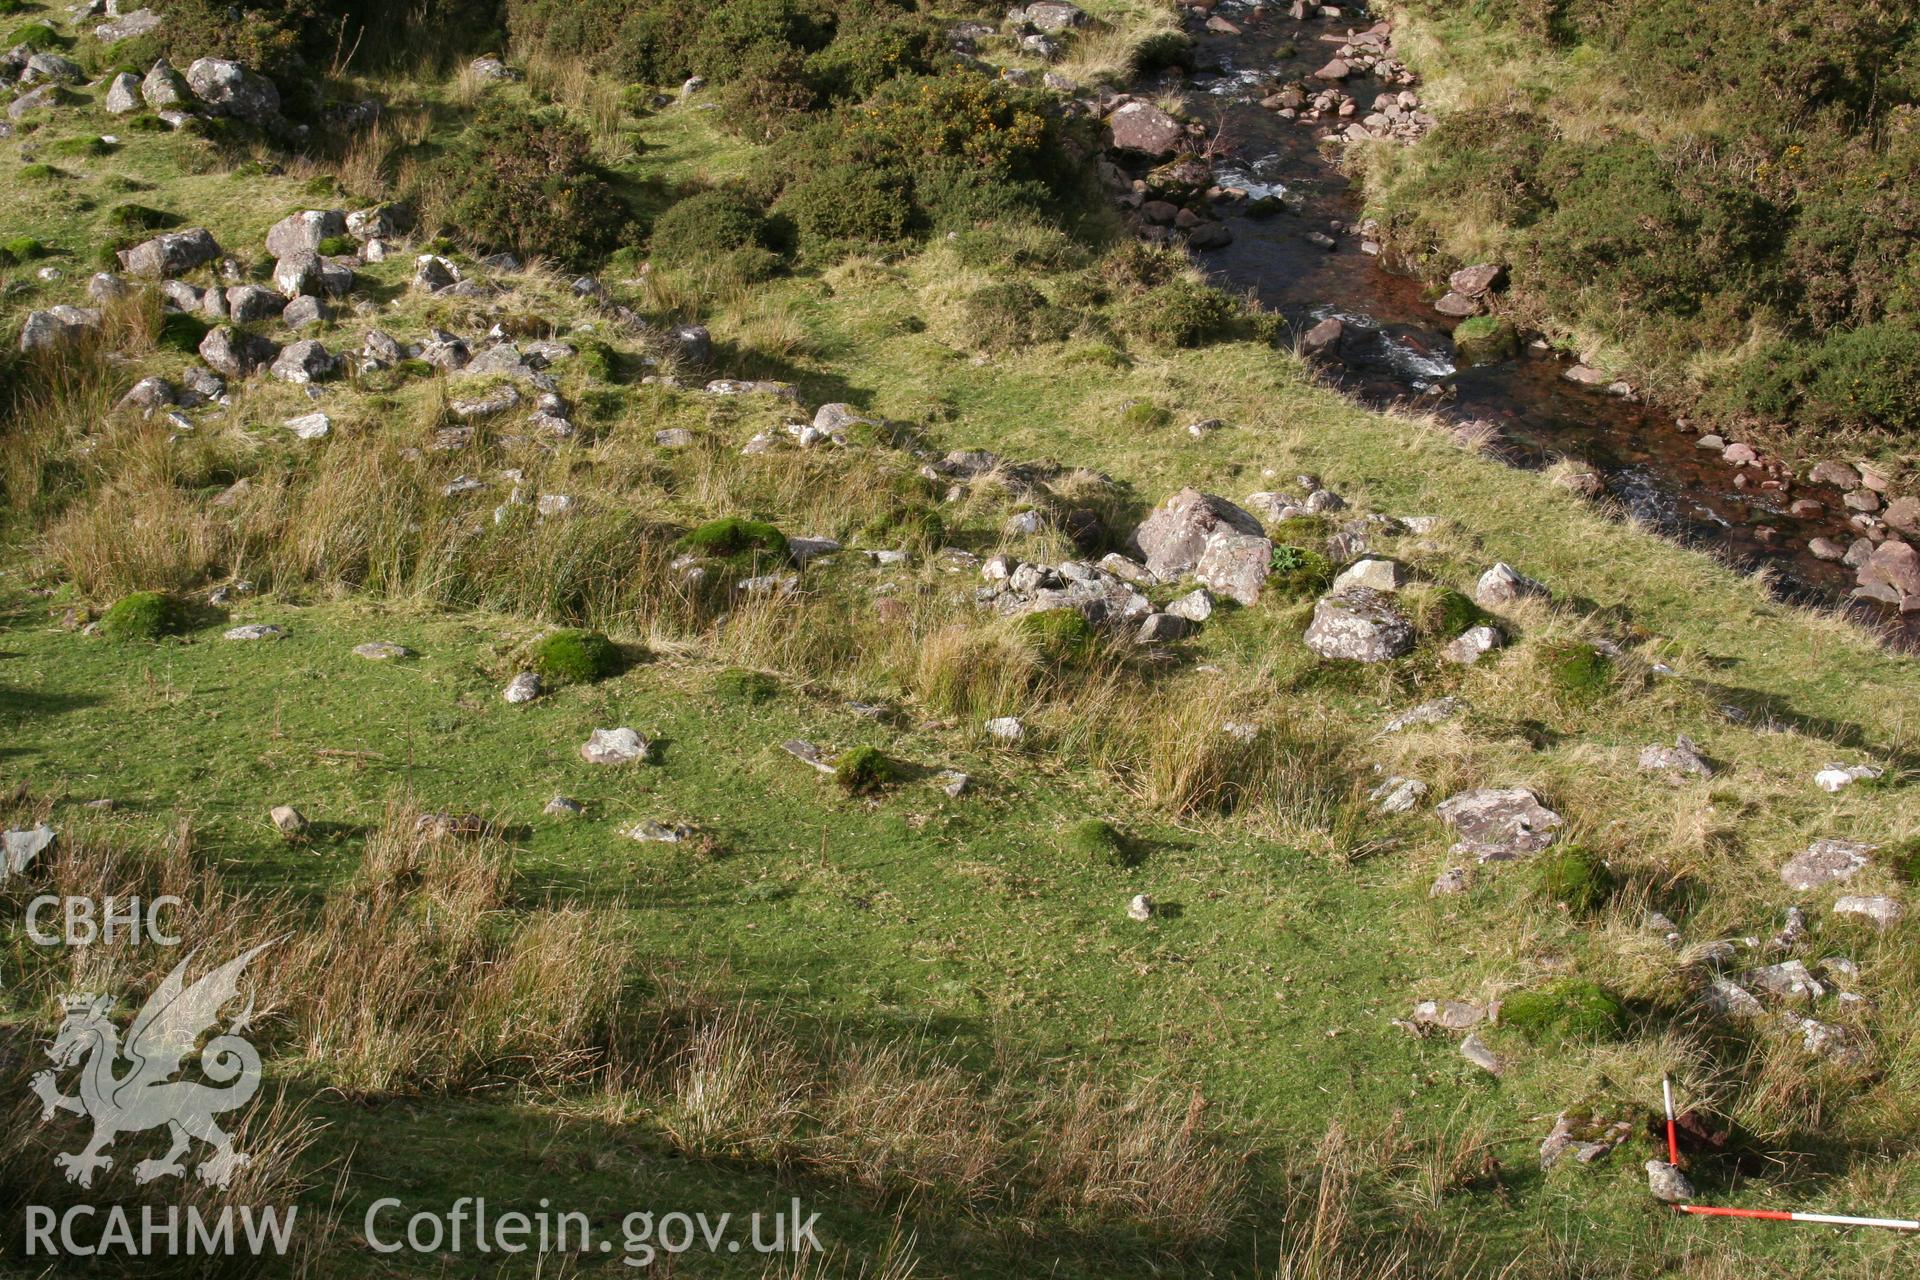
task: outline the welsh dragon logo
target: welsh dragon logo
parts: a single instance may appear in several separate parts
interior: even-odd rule
[[[61,1110],[92,1119],[94,1135],[82,1151],[54,1157],[69,1181],[91,1188],[95,1173],[114,1164],[105,1151],[120,1135],[167,1127],[172,1145],[162,1158],[139,1161],[134,1179],[141,1184],[186,1174],[183,1159],[195,1138],[213,1150],[194,1170],[201,1182],[223,1189],[252,1158],[235,1150],[233,1138],[219,1127],[214,1118],[245,1106],[257,1093],[262,1075],[259,1054],[243,1036],[253,1014],[253,1003],[199,1051],[200,1074],[213,1084],[174,1079],[204,1033],[216,1027],[222,1007],[239,996],[239,979],[252,959],[274,943],[269,941],[186,985],[184,976],[193,955],[180,962],[153,993],[128,1028],[124,1045],[110,1016],[113,998],[76,994],[63,999],[64,1020],[47,1052],[55,1067],[35,1074],[31,1086],[43,1103],[43,1122]],[[79,1064],[78,1096],[60,1094],[58,1075]]]

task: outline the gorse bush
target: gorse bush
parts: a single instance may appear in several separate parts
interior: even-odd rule
[[[720,258],[747,247],[770,248],[769,231],[763,211],[748,196],[723,189],[697,193],[673,204],[654,222],[650,250],[670,266],[693,260]]]
[[[961,307],[961,316],[969,341],[984,351],[1002,351],[1061,341],[1071,334],[1074,322],[1070,313],[1054,306],[1033,286],[1022,281],[1007,281],[986,285],[968,295]]]
[[[534,110],[501,101],[488,104],[461,135],[438,166],[439,177],[453,193],[437,216],[489,251],[510,251],[524,258],[547,257],[582,266],[604,258],[629,230],[630,213],[593,157],[586,131],[557,110]]]

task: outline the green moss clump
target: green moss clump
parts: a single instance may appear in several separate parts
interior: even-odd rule
[[[100,136],[88,136],[63,139],[54,142],[47,147],[50,154],[66,158],[97,158],[109,155],[117,148]]]
[[[1442,640],[1450,640],[1486,619],[1486,614],[1469,597],[1452,588],[1427,584],[1412,584],[1400,594],[1401,604],[1422,636]]]
[[[1618,886],[1617,878],[1603,861],[1578,845],[1568,845],[1549,850],[1540,857],[1535,870],[1537,890],[1543,896],[1582,914],[1596,910],[1612,897]]]
[[[44,163],[34,163],[22,167],[18,172],[17,178],[23,183],[46,184],[58,181],[65,176],[59,169]]]
[[[130,594],[115,602],[100,619],[101,634],[115,641],[152,641],[183,629],[187,620],[185,607],[178,599],[167,593],[150,591]]]
[[[1589,705],[1605,696],[1611,684],[1613,669],[1611,660],[1585,643],[1569,642],[1548,646],[1541,655],[1551,686],[1569,701],[1577,705]]]
[[[1062,607],[1023,614],[1017,624],[1020,633],[1043,658],[1051,662],[1065,662],[1085,657],[1092,651],[1097,634],[1093,626],[1077,609]]]
[[[7,241],[0,245],[0,266],[13,266],[32,261],[47,256],[48,250],[42,242],[30,236],[22,236]]]
[[[1296,598],[1319,593],[1331,584],[1334,574],[1332,565],[1326,556],[1312,549],[1290,544],[1281,544],[1273,548],[1270,564],[1271,572],[1266,589],[1284,596]]]
[[[125,203],[113,207],[106,216],[109,226],[122,231],[142,231],[159,230],[176,225],[180,220],[177,216],[165,211],[136,203]]]
[[[155,114],[144,112],[130,118],[123,127],[130,131],[152,133],[167,133],[172,131],[172,126]]]
[[[337,235],[323,238],[316,247],[316,252],[325,257],[357,255],[358,244],[351,236]]]
[[[1164,430],[1172,425],[1173,417],[1172,412],[1150,401],[1138,400],[1129,403],[1121,414],[1120,426],[1130,432]]]
[[[16,29],[8,40],[9,47],[25,46],[36,53],[64,48],[67,42],[55,29],[44,23],[29,23]]]
[[[544,677],[567,682],[584,683],[595,681],[617,673],[622,665],[620,650],[604,634],[581,630],[565,630],[547,635],[535,645],[531,657],[532,666]]]
[[[836,761],[834,771],[835,782],[849,794],[871,794],[898,780],[899,768],[880,749],[870,746],[860,746],[843,753]]]
[[[1488,316],[1475,316],[1462,321],[1454,330],[1453,337],[1456,353],[1462,365],[1471,366],[1495,363],[1518,356],[1520,346],[1518,331],[1512,323],[1504,318]]]
[[[622,368],[618,353],[606,343],[597,341],[586,341],[579,345],[576,360],[578,366],[596,381],[614,383],[622,382]]]
[[[769,674],[744,668],[735,667],[723,670],[714,677],[712,687],[714,694],[725,701],[759,706],[774,699],[781,690],[780,680]]]
[[[697,527],[682,540],[685,549],[697,555],[721,557],[771,557],[784,561],[790,557],[786,536],[773,524],[741,517],[723,517]]]
[[[1140,860],[1135,844],[1110,823],[1100,819],[1085,819],[1068,828],[1062,838],[1062,850],[1069,855],[1089,862],[1123,868],[1137,866]]]
[[[1627,1010],[1618,996],[1606,988],[1583,978],[1561,978],[1536,990],[1509,995],[1500,1005],[1500,1025],[1513,1028],[1530,1041],[1541,1045],[1614,1038],[1623,1032],[1627,1023]]]

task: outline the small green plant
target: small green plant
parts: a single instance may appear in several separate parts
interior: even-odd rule
[[[1532,991],[1516,993],[1505,998],[1500,1007],[1500,1025],[1514,1029],[1534,1044],[1555,1044],[1610,1039],[1622,1034],[1627,1024],[1627,1009],[1616,994],[1604,987],[1585,979],[1571,977],[1556,980]]]
[[[780,681],[770,674],[745,668],[734,667],[722,670],[714,677],[712,688],[715,695],[725,701],[750,705],[763,705],[777,697],[781,689]]]
[[[1920,836],[1899,843],[1887,850],[1885,856],[1887,864],[1901,879],[1911,884],[1920,884]]]
[[[47,148],[49,153],[58,157],[79,159],[103,157],[112,154],[116,146],[98,135],[63,139],[51,143]]]
[[[1097,636],[1095,628],[1076,608],[1063,607],[1022,614],[1017,625],[1020,633],[1043,659],[1055,663],[1071,661],[1086,657],[1093,649]]]
[[[1165,430],[1173,424],[1173,415],[1170,410],[1147,400],[1136,400],[1129,403],[1122,412],[1120,426],[1128,432],[1148,432]]]
[[[329,257],[356,255],[359,246],[352,237],[343,235],[324,237],[315,248],[320,255]]]
[[[1566,642],[1546,646],[1540,658],[1553,688],[1574,705],[1589,705],[1605,697],[1611,684],[1613,669],[1612,661],[1589,644],[1578,642]]]
[[[622,665],[622,657],[618,648],[602,633],[580,630],[563,630],[546,635],[536,644],[531,655],[532,666],[545,678],[574,683],[589,683],[617,673]]]
[[[848,794],[857,795],[873,794],[897,780],[899,775],[898,767],[878,748],[870,746],[859,746],[844,752],[836,761],[834,769],[835,782]]]
[[[1333,566],[1326,556],[1312,549],[1292,544],[1280,544],[1273,548],[1270,563],[1271,572],[1266,589],[1283,596],[1296,598],[1319,593],[1332,582]]]
[[[19,182],[44,185],[58,181],[65,176],[62,171],[49,164],[41,163],[33,163],[22,167],[18,172]]]
[[[151,641],[182,630],[188,621],[185,606],[175,597],[165,592],[147,591],[127,595],[111,605],[100,620],[100,632],[109,639],[117,641]]]
[[[49,250],[41,241],[29,236],[22,236],[7,241],[0,245],[0,266],[15,266],[47,256]]]
[[[1139,864],[1140,858],[1133,842],[1108,821],[1090,818],[1081,821],[1068,828],[1062,838],[1062,849],[1068,855],[1087,862],[1128,869]]]
[[[622,368],[618,353],[606,343],[595,340],[588,340],[578,345],[577,366],[598,382],[617,383],[622,380]]]
[[[1005,352],[1063,340],[1072,333],[1073,321],[1071,314],[1051,304],[1036,288],[1023,282],[1013,281],[988,284],[970,293],[961,306],[961,321],[971,344],[984,351]]]
[[[1567,845],[1551,849],[1542,855],[1536,867],[1536,887],[1541,895],[1578,913],[1585,914],[1596,910],[1612,897],[1618,886],[1617,878],[1606,863],[1578,845]]]
[[[1402,607],[1423,637],[1440,640],[1449,640],[1485,620],[1486,615],[1470,598],[1453,588],[1415,582],[1403,590],[1399,597]]]
[[[786,537],[778,528],[770,523],[739,517],[723,517],[698,526],[683,538],[683,548],[696,555],[731,558],[740,557],[771,557],[784,561],[790,554]]]
[[[65,48],[68,42],[52,27],[44,23],[29,23],[16,29],[7,41],[9,47],[24,46],[35,52],[43,52]]]

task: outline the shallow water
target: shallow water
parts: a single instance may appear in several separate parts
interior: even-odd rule
[[[1333,123],[1288,121],[1258,104],[1273,85],[1304,79],[1331,57],[1350,29],[1347,23],[1290,20],[1284,8],[1227,0],[1216,11],[1244,28],[1239,37],[1196,30],[1199,70],[1185,86],[1204,113],[1214,111],[1225,154],[1216,164],[1217,182],[1259,195],[1286,193],[1289,211],[1270,217],[1231,216],[1233,243],[1201,256],[1220,284],[1238,293],[1250,290],[1302,332],[1321,319],[1337,315],[1347,326],[1332,377],[1365,403],[1435,412],[1450,420],[1486,422],[1496,428],[1499,453],[1517,465],[1540,468],[1564,457],[1586,462],[1606,479],[1609,497],[1636,518],[1686,543],[1711,550],[1742,569],[1772,568],[1778,592],[1789,598],[1844,609],[1895,634],[1906,648],[1920,642],[1920,622],[1874,604],[1849,601],[1854,570],[1813,557],[1806,544],[1822,535],[1846,547],[1859,534],[1847,521],[1839,490],[1797,482],[1787,493],[1759,490],[1760,472],[1746,468],[1754,488],[1735,487],[1739,472],[1657,408],[1566,380],[1567,361],[1548,352],[1527,350],[1515,360],[1463,370],[1455,368],[1450,319],[1436,313],[1420,283],[1385,269],[1352,235],[1340,234],[1332,251],[1305,238],[1359,218],[1358,197],[1318,143]],[[1387,84],[1361,75],[1345,85],[1363,109]],[[1801,496],[1820,500],[1827,511],[1813,520],[1791,516],[1787,506]]]

